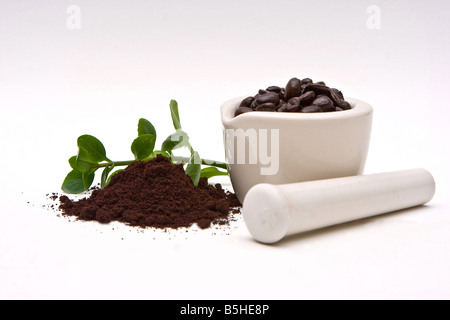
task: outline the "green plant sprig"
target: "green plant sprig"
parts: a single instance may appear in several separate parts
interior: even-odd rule
[[[204,177],[209,178],[216,176],[228,175],[228,171],[219,170],[218,168],[228,170],[227,164],[223,162],[205,159],[202,159],[192,146],[186,132],[182,130],[178,108],[178,104],[175,100],[171,100],[169,106],[174,127],[176,131],[167,137],[162,144],[160,150],[154,150],[157,136],[155,128],[151,122],[143,118],[139,119],[138,126],[138,137],[134,139],[131,145],[131,151],[134,156],[135,160],[117,161],[112,161],[107,157],[105,148],[101,141],[95,137],[90,135],[81,135],[77,140],[78,152],[76,156],[72,156],[69,160],[69,164],[72,170],[67,175],[62,185],[61,189],[66,193],[75,194],[81,193],[89,189],[94,181],[95,173],[98,169],[103,169],[101,177],[100,187],[103,188],[110,182],[111,177],[124,169],[113,170],[119,167],[127,166],[136,161],[148,161],[160,154],[170,158],[172,162],[179,162],[186,166],[185,170],[187,175],[192,179],[194,185],[198,185],[200,178]],[[190,153],[190,157],[177,156],[173,154],[173,151],[182,148],[187,148]]]

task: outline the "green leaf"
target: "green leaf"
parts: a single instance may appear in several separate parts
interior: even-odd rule
[[[66,177],[62,185],[61,189],[65,192],[71,194],[76,194],[81,193],[89,188],[89,187],[92,183],[94,179],[94,173],[88,174],[89,175],[84,175],[80,172],[75,170],[72,170]]]
[[[94,167],[97,163],[90,160],[89,152],[83,147],[79,147],[78,153],[76,159],[76,163],[74,164],[75,170],[79,171],[82,173],[87,173],[92,172],[96,170]]]
[[[109,166],[105,167],[102,173],[101,180],[101,188],[104,188],[107,184],[108,179],[108,175],[114,167],[114,165]]]
[[[174,127],[177,130],[181,129],[181,125],[180,118],[179,114],[177,101],[173,100],[171,100],[170,103],[170,107],[171,115]]]
[[[180,148],[184,146],[188,145],[189,138],[185,131],[181,131],[183,130],[178,130],[178,131],[168,136],[164,142],[163,142],[161,147],[161,151],[170,153],[173,151],[172,150]]]
[[[93,172],[90,173],[82,174],[83,185],[85,190],[86,190],[91,186],[94,179],[95,173]]]
[[[134,155],[136,160],[143,160],[149,157],[153,151],[154,149],[156,138],[153,134],[143,134],[134,140],[131,146],[131,150]]]
[[[94,177],[94,172],[98,169],[93,168],[93,164],[86,162],[80,161],[78,164],[77,156],[73,156],[69,159],[69,163],[73,170],[67,175],[62,187],[63,191],[70,193],[79,193],[83,191],[88,189],[91,185],[93,181]]]
[[[110,182],[112,177],[118,173],[122,172],[123,171],[125,170],[123,169],[119,169],[110,174],[106,182],[106,184],[107,186]]]
[[[201,170],[200,177],[202,178],[204,177],[209,179],[210,178],[216,176],[224,176],[228,175],[228,172],[219,170],[215,167],[206,167]]]
[[[198,153],[199,152],[194,152],[190,159],[190,160],[186,168],[186,174],[191,177],[192,180],[195,186],[199,186],[198,185],[200,179],[201,167],[201,159]]]
[[[155,136],[155,141],[157,136],[156,134],[156,131],[154,127],[151,122],[143,118],[140,118],[138,124],[138,136],[141,136],[147,134],[151,134]]]
[[[84,186],[83,182],[82,175],[79,171],[73,170],[66,176],[66,177],[61,187],[62,190],[67,193],[71,194],[75,194],[80,193],[84,191]]]
[[[90,135],[83,135],[78,138],[77,143],[78,147],[84,149],[81,159],[79,154],[78,158],[84,161],[92,163],[98,163],[102,161],[110,161],[106,156],[106,152],[104,147],[102,143],[96,138]]]
[[[77,167],[77,156],[73,156],[69,159],[69,163],[72,169],[79,171],[80,171]]]

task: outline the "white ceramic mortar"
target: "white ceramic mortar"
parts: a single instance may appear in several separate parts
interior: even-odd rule
[[[352,109],[343,111],[318,113],[257,112],[250,112],[234,117],[234,112],[244,97],[232,98],[221,105],[221,117],[224,130],[225,152],[233,188],[239,200],[243,203],[245,196],[250,188],[258,183],[283,184],[358,175],[363,173],[369,146],[371,132],[373,109],[368,103],[357,99],[345,98],[352,105]],[[264,158],[260,157],[261,141],[265,143],[268,153],[262,153],[270,156],[271,162],[264,164]],[[248,134],[245,138],[244,151],[240,149],[238,141],[231,133]],[[255,164],[250,163],[247,152],[258,155]],[[243,156],[242,151],[246,154],[244,163],[238,163],[237,156]],[[277,155],[269,155],[272,149]],[[267,137],[267,143],[260,138]]]

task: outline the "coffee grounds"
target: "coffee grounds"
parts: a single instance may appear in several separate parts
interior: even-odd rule
[[[78,220],[95,221],[102,223],[108,223],[112,221],[118,221],[132,226],[176,229],[182,227],[189,227],[196,223],[202,229],[207,228],[214,224],[228,224],[234,213],[240,212],[240,202],[233,193],[224,190],[220,184],[210,185],[206,178],[201,178],[198,187],[194,185],[190,177],[186,175],[182,164],[174,164],[166,157],[159,155],[157,157],[147,162],[138,161],[131,164],[123,171],[113,175],[109,184],[104,189],[94,188],[90,196],[76,201],[69,198],[64,194],[59,197],[60,202],[59,209],[63,215],[76,216]]]

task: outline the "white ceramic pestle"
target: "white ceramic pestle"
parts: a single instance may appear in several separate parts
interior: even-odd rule
[[[423,169],[411,169],[401,171],[373,174],[278,185],[264,183],[253,186],[248,192],[244,201],[242,210],[245,223],[251,235],[258,241],[264,243],[274,243],[286,236],[394,211],[424,204],[431,200],[435,191],[435,183],[431,174]]]

